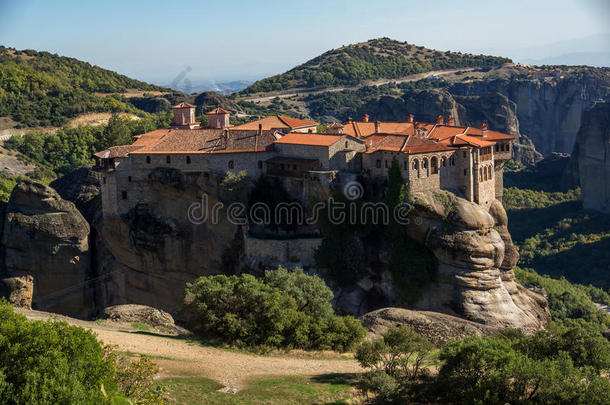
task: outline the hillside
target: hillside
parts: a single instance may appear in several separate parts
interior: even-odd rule
[[[329,51],[315,58],[284,73],[260,80],[241,92],[245,94],[283,90],[294,88],[311,88],[344,85],[355,85],[367,80],[374,80],[382,78],[398,78],[412,74],[444,69],[475,67],[483,67],[488,68],[511,62],[508,58],[480,55],[465,54],[458,52],[443,52],[385,38],[379,38],[356,44],[349,45]]]
[[[9,125],[20,127],[51,126],[60,126],[66,124],[69,119],[86,112],[124,111],[138,113],[137,109],[127,102],[127,98],[121,93],[166,92],[171,90],[142,82],[76,59],[49,53],[30,50],[21,51],[0,46],[0,117],[10,117]]]

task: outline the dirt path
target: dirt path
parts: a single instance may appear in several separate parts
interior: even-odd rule
[[[354,86],[331,87],[320,90],[297,89],[289,93],[277,93],[271,95],[239,98],[239,101],[247,101],[254,102],[265,101],[277,98],[287,98],[299,95],[312,95],[329,92],[336,92],[346,90],[355,90],[367,86],[379,86],[391,83],[395,83],[397,84],[416,81],[428,78],[433,76],[436,77],[451,74],[460,71],[471,71],[475,68],[461,68],[459,69],[441,70],[415,74],[395,79],[382,79],[374,81],[367,81],[361,84]]]
[[[137,331],[129,326],[106,321],[102,323],[90,322],[38,311],[16,309],[16,311],[24,314],[30,319],[42,320],[56,317],[69,323],[90,329],[96,333],[101,341],[107,344],[115,345],[119,351],[129,352],[155,356],[153,360],[161,368],[161,377],[189,374],[213,379],[224,385],[223,392],[236,392],[245,385],[246,381],[254,377],[296,375],[316,375],[332,373],[351,373],[363,371],[355,360],[340,358],[300,358],[296,355],[277,356],[273,355],[261,356],[220,349],[172,337]]]

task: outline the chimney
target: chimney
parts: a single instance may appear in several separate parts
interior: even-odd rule
[[[455,120],[453,116],[448,116],[447,119],[447,125],[450,126],[454,126]]]
[[[488,126],[487,123],[482,123],[480,128],[481,128],[482,133],[482,137],[486,137],[487,135],[487,130]]]
[[[348,117],[346,121],[346,123],[351,123],[353,121],[352,117]]]
[[[407,117],[407,122],[409,123],[413,123],[414,121],[414,115],[412,114],[408,114]]]
[[[258,128],[258,135],[262,135],[262,124],[259,123]]]
[[[444,121],[444,119],[443,115],[438,115],[437,118],[437,125],[443,125]]]
[[[365,122],[369,122],[369,114],[364,114],[362,117],[362,121]]]
[[[378,133],[380,132],[380,126],[381,122],[379,121],[375,121],[375,132]]]

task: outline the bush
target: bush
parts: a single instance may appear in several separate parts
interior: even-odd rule
[[[442,351],[439,357],[443,362],[436,384],[440,400],[462,403],[487,403],[491,404],[518,403],[547,403],[604,404],[610,396],[610,382],[607,377],[609,364],[610,343],[603,338],[599,332],[592,332],[578,327],[570,329],[552,326],[548,331],[541,331],[529,336],[519,333],[510,333],[505,336],[481,337],[471,337],[464,340],[451,342]]]
[[[221,339],[237,346],[265,348],[289,348],[347,350],[364,338],[365,330],[353,317],[339,317],[334,315],[330,302],[333,296],[330,290],[319,277],[305,275],[302,270],[289,271],[281,267],[276,270],[265,272],[264,278],[257,278],[249,274],[238,276],[215,275],[200,278],[186,287],[184,309],[190,318],[189,323],[196,333]]]
[[[0,301],[0,403],[9,404],[100,404],[112,399],[122,398],[126,393],[135,403],[144,404],[161,403],[160,395],[153,393],[152,377],[157,371],[148,360],[143,360],[125,369],[125,363],[117,357],[110,348],[102,346],[91,331],[59,321],[28,321],[25,316],[14,313],[11,307],[4,301]],[[132,382],[128,383],[127,374]]]

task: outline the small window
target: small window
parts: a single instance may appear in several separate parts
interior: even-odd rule
[[[403,164],[403,168],[404,170],[408,170],[408,165],[407,160],[404,160]]]
[[[101,179],[103,180],[103,184],[106,184],[106,177],[105,176]]]
[[[132,180],[132,176],[128,176],[128,182],[131,182]]]
[[[230,169],[234,169],[234,161],[232,160],[231,159],[228,163],[228,168]]]
[[[466,159],[467,157],[467,153],[465,150],[463,153],[463,158]]]
[[[186,156],[186,164],[191,164],[191,158],[190,156]]]
[[[207,180],[209,180],[210,176],[209,172],[204,172],[204,178]]]
[[[500,148],[500,145],[496,144],[495,147],[495,151],[498,152],[499,152]],[[503,150],[503,147],[502,148]]]
[[[464,171],[464,176],[467,176],[467,169],[464,169],[463,173]]]
[[[509,151],[510,150],[510,146],[508,143],[506,146],[506,151]]]
[[[171,158],[168,154],[168,156],[166,156],[166,163],[169,164],[171,163]]]
[[[151,163],[151,158],[150,156],[146,156],[146,163],[149,164]]]
[[[388,161],[386,160],[384,161],[385,167],[386,168],[388,168]]]
[[[297,166],[296,165],[292,165],[292,169],[295,170],[297,170]]]
[[[127,198],[127,193],[126,191],[122,191],[121,194],[123,200],[126,200]]]
[[[376,163],[376,168],[381,168],[381,160],[377,160]]]
[[[348,141],[345,141],[345,147],[347,150],[348,146]]]
[[[450,165],[453,166],[455,165],[455,159],[452,155],[450,162]]]
[[[258,162],[258,168],[261,169],[263,168],[263,163],[260,159]]]

